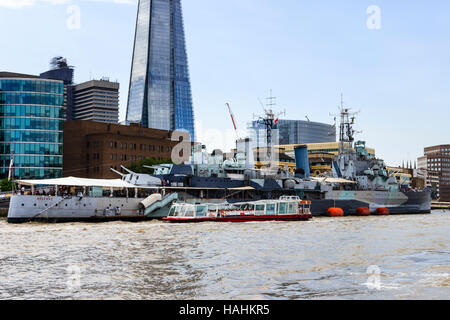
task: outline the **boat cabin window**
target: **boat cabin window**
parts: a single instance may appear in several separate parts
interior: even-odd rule
[[[289,210],[288,214],[289,213],[293,214],[297,212],[297,206],[295,202],[290,202],[289,205]]]
[[[176,206],[175,209],[174,216],[179,216],[181,215],[181,211],[182,207],[180,206]]]
[[[194,207],[195,206],[187,206],[185,211],[184,214],[185,217],[194,217],[195,212]]]
[[[291,212],[288,212],[289,208],[289,204],[285,202],[281,202],[279,205],[279,214],[286,214]]]
[[[196,209],[196,217],[205,217],[207,214],[207,206],[197,206]]]
[[[169,212],[169,216],[174,216],[176,208],[176,206],[172,206],[172,207]]]
[[[251,211],[255,210],[255,206],[252,204],[245,204],[241,205],[240,209],[244,211]]]
[[[272,203],[270,203],[266,205],[266,214],[269,215],[275,215],[276,213],[276,204]]]
[[[255,214],[259,215],[263,215],[265,212],[265,205],[263,204],[259,205],[256,205],[256,210]]]

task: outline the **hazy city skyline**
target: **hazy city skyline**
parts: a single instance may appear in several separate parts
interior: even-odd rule
[[[287,110],[286,118],[331,123],[343,92],[346,105],[362,112],[357,116],[357,128],[363,132],[356,137],[363,140],[391,165],[399,165],[404,161],[413,161],[423,154],[423,147],[448,143],[450,136],[446,121],[450,114],[449,107],[450,64],[448,60],[450,45],[447,40],[450,24],[445,14],[450,8],[450,3],[436,0],[431,8],[425,1],[408,2],[370,1],[351,2],[319,1],[315,3],[291,0],[280,2],[267,0],[227,1],[188,0],[183,2],[185,29],[195,115],[199,140],[207,144],[210,150],[218,147],[227,151],[232,145],[234,135],[225,102],[230,102],[240,129],[245,132],[246,123],[262,111],[258,98],[264,99],[272,88],[280,111]],[[75,79],[77,83],[105,76],[120,82],[120,120],[125,118],[134,35],[137,1],[102,0],[71,1],[67,0],[0,0],[0,19],[7,50],[0,52],[0,70],[36,74],[47,70],[49,61],[53,56],[62,55],[76,68]],[[214,130],[227,132],[226,138],[213,140]]]

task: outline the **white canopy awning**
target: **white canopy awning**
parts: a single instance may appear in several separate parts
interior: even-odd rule
[[[43,185],[48,186],[63,186],[86,187],[94,187],[117,188],[139,188],[136,186],[131,184],[120,179],[92,179],[82,178],[68,177],[66,178],[62,178],[39,180],[17,180],[15,181],[17,184],[31,186]]]
[[[349,184],[356,184],[357,182],[345,179],[340,178],[322,177],[311,177],[312,180],[318,181],[324,183],[332,183]]]

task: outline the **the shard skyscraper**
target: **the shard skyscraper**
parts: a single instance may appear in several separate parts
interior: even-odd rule
[[[143,127],[167,130],[187,130],[191,136],[191,141],[195,141],[194,119],[191,90],[183,22],[181,0],[139,0],[131,75],[126,119],[127,123],[141,123]]]

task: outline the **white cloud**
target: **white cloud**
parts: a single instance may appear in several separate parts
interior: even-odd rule
[[[57,5],[58,4],[64,4],[73,3],[73,4],[85,2],[103,2],[107,3],[126,4],[136,4],[138,0],[0,0],[0,7],[4,7],[8,8],[17,9],[26,7],[30,7],[38,3],[48,3]]]

